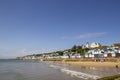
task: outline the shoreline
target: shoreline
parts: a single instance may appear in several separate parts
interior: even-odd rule
[[[94,61],[97,59],[68,59],[54,58],[48,59],[50,58],[42,58],[40,59],[22,59],[25,60],[31,60],[40,61],[44,61],[48,62],[46,61],[50,62],[48,61],[52,62],[56,62],[62,64],[69,64],[73,66],[77,66],[80,67],[78,66],[92,67],[109,67],[116,68],[120,68],[120,59],[118,58],[108,58],[103,60],[105,61],[100,61],[100,58],[99,61]]]
[[[85,67],[86,68],[98,69],[102,69],[103,68],[104,69],[109,68],[111,70],[115,70],[113,69],[118,70],[120,70],[120,61],[116,61],[118,60],[114,61],[113,60],[109,61],[105,60],[104,62],[95,62],[94,59],[36,59],[38,60],[34,59],[33,61],[48,62],[56,63],[65,65],[68,64],[66,65],[73,67],[71,66],[78,68],[84,67],[83,68]],[[96,80],[107,80],[111,79],[109,80],[113,79],[111,80],[118,79],[119,80],[120,78],[120,72],[116,73],[118,74],[113,74],[113,76],[109,76],[109,75],[101,78],[99,79]],[[115,76],[118,75],[117,77]],[[29,60],[31,60],[30,58]],[[116,66],[117,64],[117,68]]]
[[[63,64],[67,64],[71,66],[79,68],[82,67],[96,69],[103,69],[101,68],[105,69],[106,69],[106,68],[119,70],[120,68],[120,62],[72,62],[68,61],[70,62],[59,62],[57,63]],[[120,80],[120,72],[116,73],[118,74],[114,74],[110,76],[110,75],[102,77],[96,80]],[[116,66],[117,64],[117,68]]]

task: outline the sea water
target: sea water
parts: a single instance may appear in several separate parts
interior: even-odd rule
[[[95,80],[101,77],[107,76],[110,75],[116,74],[120,71],[118,68],[117,70],[114,68],[108,69],[110,68],[105,68],[99,69],[91,67],[92,68],[84,67],[74,67],[68,64],[61,64],[52,62],[36,61],[30,61],[14,60],[0,60],[0,80]]]

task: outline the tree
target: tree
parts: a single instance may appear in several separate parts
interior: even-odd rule
[[[77,49],[82,49],[82,46],[77,46]]]
[[[81,51],[80,55],[85,55],[85,50],[83,49],[81,49]]]
[[[72,52],[76,52],[77,46],[75,44],[71,49]]]
[[[59,54],[58,55],[62,56],[63,55],[63,51],[59,51],[55,52]]]

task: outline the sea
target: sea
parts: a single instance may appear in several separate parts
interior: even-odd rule
[[[24,60],[14,60],[0,59],[0,80],[97,80],[97,79],[105,76],[109,76],[114,75],[120,73],[120,69],[118,68],[109,68],[105,67],[101,68],[90,67],[80,66],[78,67],[77,65],[76,67],[69,64],[62,64],[55,62],[36,61],[34,61],[28,60],[30,61]]]

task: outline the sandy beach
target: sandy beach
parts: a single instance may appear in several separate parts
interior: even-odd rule
[[[106,60],[102,62],[98,61],[100,62],[96,62],[92,59],[81,59],[83,60],[79,59],[43,59],[43,61],[51,61],[56,62],[62,64],[69,64],[73,66],[77,66],[80,67],[78,66],[92,67],[109,67],[116,68],[120,68],[120,61],[117,61],[116,57],[115,59],[110,58],[112,59],[106,59]],[[111,60],[111,61],[110,62],[110,60]]]
[[[74,66],[79,66],[77,67],[81,66],[92,67],[111,67],[120,68],[120,62],[66,62],[66,63],[71,65]],[[117,66],[116,67],[116,65],[117,65]]]

